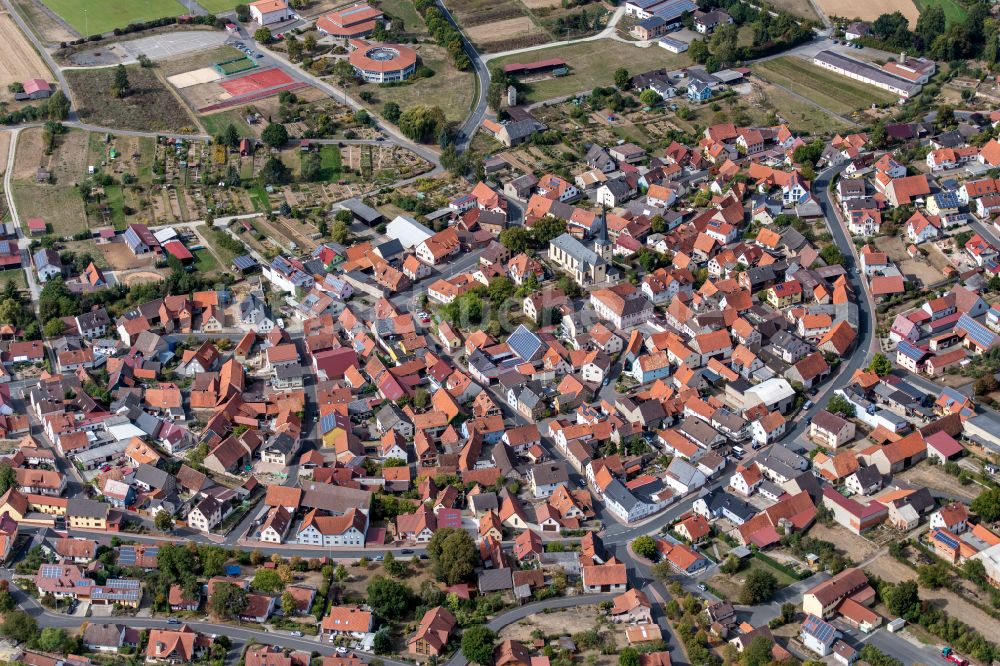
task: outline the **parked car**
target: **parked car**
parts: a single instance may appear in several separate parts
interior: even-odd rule
[[[410,549],[403,549],[402,551],[401,549],[401,554],[406,555],[410,555],[414,553],[414,550]]]
[[[697,583],[699,584],[697,586],[699,590],[703,591],[707,591],[707,586],[703,583]]]
[[[296,630],[290,632],[290,635],[294,637],[302,637],[303,635],[304,634],[300,631]]]
[[[179,624],[181,623],[179,619],[171,617],[167,619],[167,623],[170,624]]]

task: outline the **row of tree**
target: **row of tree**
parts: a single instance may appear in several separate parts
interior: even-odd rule
[[[899,11],[881,15],[873,23],[870,35],[861,39],[862,43],[894,51],[904,50],[936,59],[948,61],[977,58],[994,65],[1000,61],[1000,24],[991,14],[990,4],[984,0],[972,0],[964,4],[968,9],[963,20],[954,20],[949,24],[941,4],[931,3],[921,11],[915,29],[911,32],[908,19]]]
[[[465,51],[461,35],[455,27],[445,16],[438,6],[436,0],[414,0],[414,7],[422,16],[429,31],[438,45],[443,47],[448,53],[457,69],[464,71],[471,67],[471,62]]]

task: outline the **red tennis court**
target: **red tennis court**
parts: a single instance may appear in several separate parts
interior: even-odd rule
[[[219,83],[227,92],[234,96],[239,96],[291,83],[293,79],[280,69],[274,68],[268,70],[260,71],[241,77]]]

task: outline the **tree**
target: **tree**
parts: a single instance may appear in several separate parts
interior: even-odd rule
[[[747,573],[744,583],[739,595],[739,602],[746,605],[756,605],[768,601],[773,595],[777,588],[778,581],[774,574],[769,571],[761,569],[753,569]]]
[[[334,577],[337,582],[342,582],[347,579],[349,574],[346,568],[343,564],[338,564],[338,565],[334,573]]]
[[[238,21],[243,22],[249,22],[251,19],[251,15],[249,5],[245,4],[239,4],[235,6],[235,10]]]
[[[644,535],[633,540],[632,545],[633,551],[637,554],[648,559],[653,559],[656,555],[657,551],[656,542],[651,536]]]
[[[868,367],[869,370],[876,373],[880,377],[884,377],[891,373],[892,369],[892,363],[883,353],[876,353],[873,357]]]
[[[373,637],[372,649],[375,654],[387,654],[392,652],[392,643],[390,631],[388,626],[383,626],[377,630]]]
[[[383,117],[390,122],[395,124],[399,119],[402,112],[398,104],[395,102],[390,101],[385,103],[383,106]]]
[[[990,394],[1000,388],[1000,384],[992,373],[987,373],[977,379],[974,385],[974,393],[978,396],[982,396]]]
[[[617,88],[623,91],[627,88],[630,78],[628,70],[623,67],[615,69],[614,76],[614,81]]]
[[[409,587],[392,579],[381,576],[375,576],[367,587],[367,601],[371,608],[382,617],[388,620],[398,620],[403,618],[410,609],[413,602],[413,594]]]
[[[70,101],[61,89],[57,89],[49,98],[46,104],[47,115],[50,119],[59,121],[68,119],[70,109]]]
[[[908,580],[895,585],[888,584],[880,593],[890,611],[896,616],[911,620],[919,616],[921,607],[916,580]]]
[[[310,53],[314,51],[317,47],[317,39],[314,33],[307,33],[303,40],[303,47],[305,51]]]
[[[699,64],[705,64],[711,54],[708,45],[704,39],[693,39],[689,45],[688,54],[693,61]]]
[[[281,608],[286,617],[294,616],[297,612],[297,603],[295,597],[290,592],[286,591],[281,595]]]
[[[112,85],[111,91],[114,97],[119,98],[124,98],[130,92],[130,84],[127,71],[123,64],[119,64],[116,68]]]
[[[285,39],[288,58],[294,61],[298,61],[302,54],[302,45],[294,35],[288,35]]]
[[[443,111],[437,106],[430,107],[423,105],[418,105],[408,109],[401,114],[397,124],[404,135],[414,141],[421,143],[430,143],[436,140],[446,122]]]
[[[331,239],[340,244],[347,244],[351,236],[350,226],[342,220],[336,220],[331,233]]]
[[[38,633],[38,626],[36,620],[25,612],[21,610],[16,610],[7,613],[0,627],[0,633],[7,637],[19,642],[27,642],[35,638]]]
[[[283,589],[285,585],[281,578],[275,569],[258,568],[251,583],[251,587],[254,591],[268,593],[273,593]]]
[[[263,44],[269,44],[272,40],[272,34],[270,30],[265,27],[261,27],[254,32],[254,40]]]
[[[917,570],[919,585],[933,589],[939,589],[948,585],[950,579],[950,575],[947,568],[941,563],[935,563],[933,564],[920,566]]]
[[[221,582],[215,584],[213,591],[208,603],[210,611],[220,619],[232,619],[236,617],[247,607],[247,594],[245,590],[232,583]]]
[[[272,148],[279,148],[287,143],[289,138],[287,130],[283,124],[279,123],[271,123],[262,131],[261,138],[266,144]]]
[[[985,567],[982,561],[977,559],[967,559],[962,565],[962,572],[965,577],[977,585],[984,588],[988,583]],[[0,610],[4,610],[1,606]]]
[[[478,560],[478,551],[475,544],[466,530],[447,528],[435,532],[428,544],[427,550],[434,574],[437,579],[450,585],[465,581],[470,578],[473,573]]]
[[[9,489],[18,487],[16,476],[16,473],[13,468],[9,463],[0,464],[0,495],[5,494]]]
[[[524,226],[516,225],[505,228],[501,231],[499,237],[500,243],[514,254],[518,254],[528,250],[532,245],[533,241],[532,232]]]
[[[67,638],[67,635],[64,629],[53,627],[46,627],[38,637],[38,648],[44,652],[60,652],[63,645]]]
[[[842,396],[837,393],[830,398],[826,408],[829,412],[842,415],[848,418],[853,418],[856,414],[856,410],[855,406]]]
[[[300,173],[300,180],[304,182],[316,182],[323,179],[322,159],[319,153],[315,152],[311,152],[304,155],[301,160]]]
[[[634,648],[629,646],[622,649],[619,654],[618,666],[640,666],[639,652]]]
[[[493,652],[496,639],[496,634],[485,625],[479,623],[464,630],[461,639],[461,652],[468,661],[483,666],[490,666],[493,661]]]
[[[843,254],[835,244],[831,243],[822,248],[820,252],[820,256],[826,264],[830,266],[835,265],[841,265],[844,260]]]
[[[46,338],[56,338],[62,335],[65,330],[65,324],[61,319],[53,318],[46,322],[43,328],[43,332]]]
[[[771,662],[771,652],[773,645],[772,641],[764,636],[756,636],[744,650],[741,655],[740,662],[741,666],[765,666]]]
[[[274,184],[287,184],[291,179],[291,175],[286,165],[278,158],[271,156],[263,166],[260,175],[265,183]]]
[[[1000,519],[1000,489],[996,488],[991,488],[980,493],[971,503],[972,510],[979,516],[981,520],[988,522],[994,522]]]
[[[888,143],[888,135],[884,121],[880,120],[874,124],[869,132],[869,140],[875,148],[884,148]]]
[[[938,4],[932,4],[920,12],[916,27],[916,32],[924,42],[924,45],[929,45],[940,35],[945,32],[946,22],[944,11],[942,6]]]
[[[161,510],[156,515],[154,521],[155,526],[159,531],[168,532],[172,530],[174,526],[173,516],[167,510]]]
[[[659,103],[662,99],[660,95],[655,91],[651,89],[647,89],[640,93],[639,98],[642,105],[646,107],[652,107]]]

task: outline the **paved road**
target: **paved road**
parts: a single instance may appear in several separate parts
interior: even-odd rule
[[[486,93],[490,82],[490,75],[484,60],[477,51],[465,34],[461,27],[442,0],[438,0],[437,4],[445,17],[460,34],[463,44],[463,48],[473,66],[476,78],[477,96],[472,110],[463,123],[460,129],[457,147],[461,151],[467,148],[487,113]]]

